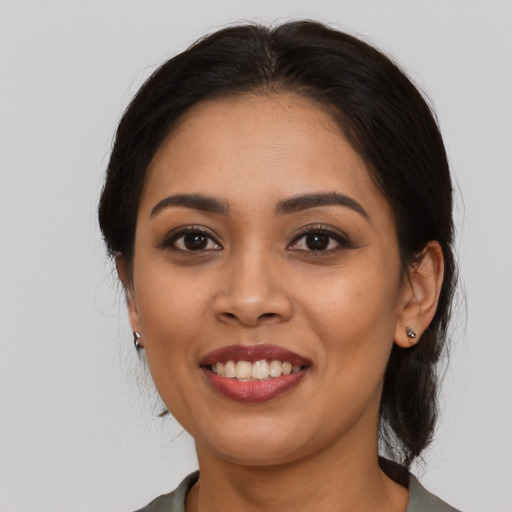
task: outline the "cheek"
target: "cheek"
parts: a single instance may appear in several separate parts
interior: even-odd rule
[[[160,381],[166,381],[171,377],[185,376],[195,365],[196,348],[193,343],[201,329],[201,322],[205,317],[205,295],[195,280],[181,277],[171,273],[167,265],[152,264],[140,269],[135,276],[137,307],[149,369],[160,392]]]
[[[399,280],[397,271],[393,272],[389,269],[381,271],[371,264],[362,264],[360,270],[341,269],[324,279],[312,279],[307,288],[310,292],[303,302],[304,315],[325,348],[327,367],[343,368],[340,376],[349,377],[352,373],[360,371],[364,373],[365,369],[384,372],[392,345],[398,313]]]
[[[192,270],[185,271],[181,270],[177,271],[167,262],[165,256],[145,258],[152,264],[142,264],[135,268],[135,292],[137,299],[137,306],[144,331],[158,333],[170,328],[185,329],[184,334],[195,329],[197,325],[197,319],[201,317],[205,306],[206,297],[205,293],[206,287],[200,276]]]
[[[396,315],[399,291],[399,280],[396,272],[382,272],[376,271],[373,265],[361,265],[361,269],[344,268],[336,269],[329,274],[312,276],[300,287],[308,293],[302,292],[304,305],[311,311],[312,318],[316,317],[320,325],[335,326],[341,334],[362,328],[366,325],[369,327],[376,322],[386,324],[393,320]]]
[[[189,425],[189,412],[192,408],[191,399],[191,390],[197,384],[190,378],[197,373],[197,347],[194,342],[198,337],[201,327],[199,320],[201,316],[201,306],[198,302],[198,293],[191,287],[180,286],[180,282],[169,278],[161,272],[145,273],[138,290],[138,299],[141,327],[144,338],[144,348],[148,366],[152,379],[160,397],[176,419],[183,425]]]
[[[318,345],[322,345],[323,349],[320,353],[319,376],[329,391],[321,399],[323,412],[327,415],[324,424],[329,425],[350,425],[368,410],[377,411],[382,388],[383,380],[393,343],[395,316],[390,293],[384,293],[385,283],[372,279],[364,280],[357,278],[357,286],[348,286],[352,281],[347,278],[324,290],[322,301],[318,300],[309,303],[307,314],[311,330],[316,333]]]

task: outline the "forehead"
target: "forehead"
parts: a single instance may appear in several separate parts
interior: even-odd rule
[[[268,95],[245,95],[227,99],[204,101],[196,105],[184,114],[157,152],[148,170],[146,185],[141,204],[149,201],[153,203],[172,193],[206,193],[227,198],[230,203],[258,204],[271,198],[277,200],[296,194],[337,191],[355,196],[359,201],[374,202],[383,198],[371,179],[366,165],[345,137],[334,118],[323,108],[313,101],[292,93]]]

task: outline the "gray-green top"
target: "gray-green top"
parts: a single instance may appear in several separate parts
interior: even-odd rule
[[[160,496],[144,507],[136,512],[185,512],[185,499],[187,493],[197,480],[199,476],[199,472],[194,472],[186,477],[174,491],[168,494]],[[411,475],[409,485],[409,500],[407,512],[460,512],[455,509],[427,491],[419,482],[415,477]]]

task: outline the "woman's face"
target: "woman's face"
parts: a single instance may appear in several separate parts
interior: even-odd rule
[[[383,377],[404,301],[396,232],[391,208],[372,181],[367,168],[328,113],[310,101],[291,93],[202,102],[188,111],[162,145],[151,164],[138,211],[133,274],[128,292],[131,327],[141,332],[151,374],[161,397],[173,415],[194,436],[198,452],[245,464],[271,464],[287,462],[336,446],[353,449],[363,446],[376,450],[378,411]]]

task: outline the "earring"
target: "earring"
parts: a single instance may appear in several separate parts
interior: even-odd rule
[[[142,348],[141,341],[140,343],[141,336],[140,332],[137,331],[133,331],[133,335],[134,337],[133,341],[136,349],[138,351]]]
[[[412,328],[407,326],[405,329],[406,334],[409,339],[410,344],[413,345],[416,343],[417,334],[416,333]]]

